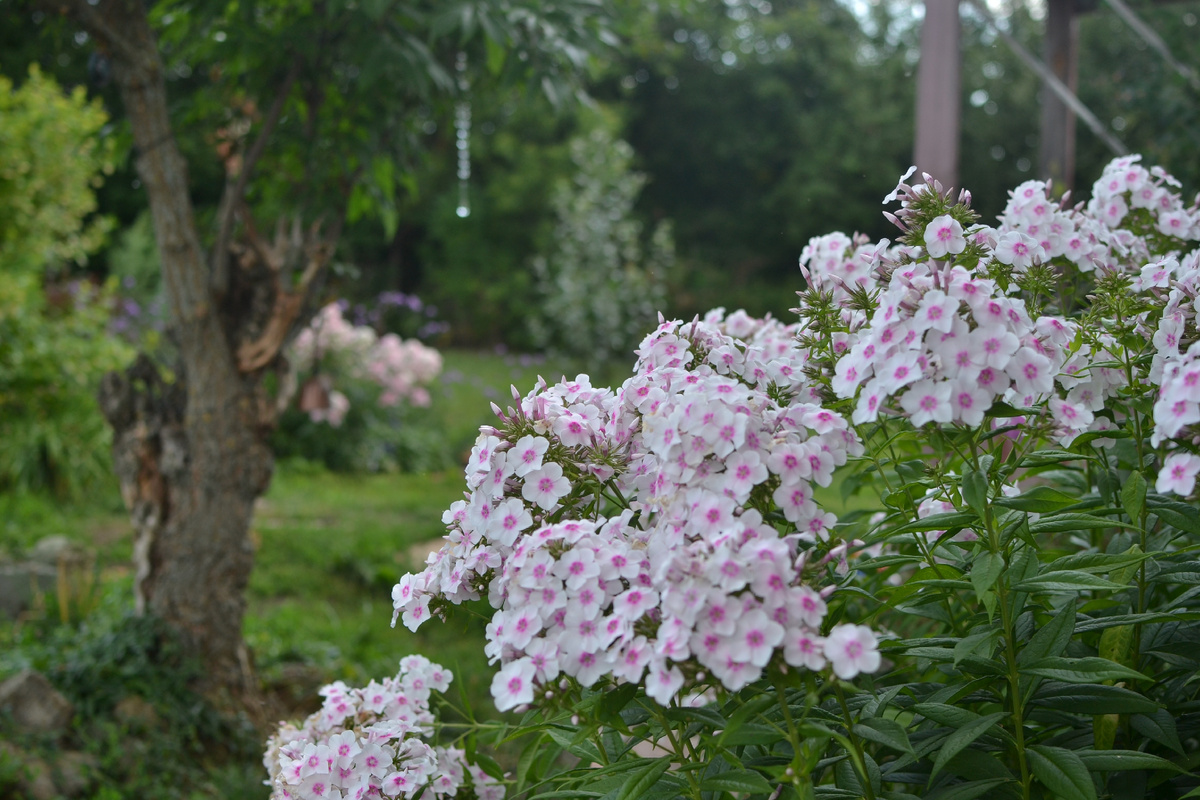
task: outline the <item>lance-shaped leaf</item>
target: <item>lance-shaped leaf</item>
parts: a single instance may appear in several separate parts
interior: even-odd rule
[[[970,722],[947,737],[935,760],[930,777],[930,782],[944,768],[947,762],[985,733],[999,721],[1006,716],[1006,712],[996,712]]]
[[[1062,748],[1034,745],[1026,750],[1030,767],[1040,782],[1049,789],[1054,796],[1063,800],[1098,800],[1088,767],[1083,762],[1074,752]]]
[[[1077,658],[1050,657],[1040,659],[1020,668],[1021,674],[1054,679],[1069,683],[1079,683],[1092,684],[1107,680],[1150,680],[1147,676],[1109,660],[1097,657]]]

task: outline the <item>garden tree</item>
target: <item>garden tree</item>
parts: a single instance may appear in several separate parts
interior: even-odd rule
[[[92,37],[119,91],[153,218],[178,365],[168,379],[144,356],[125,373],[107,376],[101,402],[114,429],[116,469],[136,527],[137,605],[165,620],[180,636],[187,651],[205,660],[204,692],[228,707],[255,695],[252,667],[241,639],[244,593],[254,556],[247,534],[255,499],[266,490],[274,463],[266,441],[277,407],[264,380],[279,366],[281,348],[304,311],[335,249],[343,220],[374,212],[392,224],[396,184],[416,144],[412,134],[419,107],[458,89],[469,76],[453,67],[462,52],[473,77],[497,82],[535,79],[547,93],[568,96],[604,26],[603,7],[591,2],[318,2],[301,6],[273,3],[157,3],[150,9],[138,0],[46,0],[45,9],[66,12]],[[209,160],[225,169],[224,188],[203,234],[191,201],[187,162],[176,141],[178,130],[200,131],[209,140]],[[167,72],[201,78],[187,102],[175,107],[168,99]],[[257,219],[279,219],[273,238],[262,233]]]

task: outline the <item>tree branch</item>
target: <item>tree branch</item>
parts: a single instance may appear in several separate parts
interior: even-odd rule
[[[94,37],[110,48],[113,55],[133,66],[143,70],[154,65],[147,63],[142,50],[128,38],[129,27],[125,22],[130,11],[128,0],[118,0],[91,5],[87,0],[39,0],[38,4],[49,13],[66,15],[74,19]]]
[[[307,299],[309,288],[333,255],[336,240],[320,236],[320,222],[314,223],[307,233],[302,233],[298,217],[293,223],[291,236],[285,235],[282,221],[278,224],[274,244],[264,242],[251,222],[247,226],[246,237],[251,251],[272,274],[274,285],[274,299],[270,315],[258,336],[240,345],[237,352],[238,369],[243,373],[250,373],[267,366],[277,355],[284,344]],[[296,265],[300,259],[304,259],[304,268],[294,288],[286,288],[285,282],[294,271],[288,268]],[[335,232],[340,233],[340,225],[335,227]]]
[[[236,179],[232,182],[227,179],[218,211],[218,231],[213,254],[213,265],[210,284],[216,296],[223,296],[228,289],[229,279],[229,247],[232,236],[236,210],[243,200],[250,176],[265,149],[267,141],[277,125],[293,85],[298,78],[302,62],[297,53],[264,119],[258,136],[246,154]]]

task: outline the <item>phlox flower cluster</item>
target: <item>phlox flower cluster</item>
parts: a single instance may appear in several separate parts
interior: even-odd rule
[[[979,277],[965,268],[922,262],[905,264],[894,270],[868,323],[850,334],[848,347],[837,362],[831,385],[837,397],[858,399],[851,419],[857,424],[876,420],[883,409],[908,417],[913,424],[958,422],[972,426],[981,424],[985,414],[998,399],[1028,407],[1054,390],[1054,379],[1067,359],[1069,325],[1060,321],[1032,321],[1021,299],[1007,297],[990,278]]]
[[[1116,159],[1109,163],[1093,187],[1093,195],[1087,206],[1088,212],[1110,228],[1117,229],[1129,226],[1128,216],[1137,209],[1144,209],[1149,212],[1154,231],[1163,236],[1183,240],[1200,238],[1200,214],[1195,203],[1186,209],[1179,194],[1173,190],[1180,188],[1180,183],[1158,166],[1147,169],[1140,164],[1140,156],[1132,155]],[[1143,261],[1150,260],[1144,245],[1135,249]]]
[[[1036,180],[1024,182],[1011,191],[1009,200],[996,228],[981,227],[973,233],[988,243],[995,258],[1021,274],[1033,264],[1063,258],[1075,265],[1080,272],[1137,270],[1152,259],[1146,240],[1129,229],[1133,221],[1131,213],[1143,208],[1154,231],[1162,236],[1187,240],[1200,234],[1200,214],[1183,206],[1180,196],[1170,190],[1180,184],[1158,167],[1148,169],[1139,164],[1140,155],[1112,160],[1092,188],[1091,201],[1070,207],[1067,194],[1058,200],[1051,199],[1050,183]]]
[[[443,363],[440,353],[416,340],[403,340],[391,332],[380,337],[370,326],[353,324],[344,318],[340,304],[331,303],[320,310],[309,325],[299,333],[289,349],[289,359],[294,377],[317,372],[331,363],[348,377],[366,379],[377,385],[381,391],[377,401],[380,406],[391,407],[404,402],[419,406],[428,406],[431,400],[427,386],[441,373]],[[339,427],[351,403],[343,392],[333,389],[329,393],[327,406],[311,408],[307,411],[314,422],[325,422]]]
[[[866,236],[857,233],[852,239],[840,231],[810,239],[800,256],[800,266],[810,286],[832,293],[834,299],[840,303],[848,299],[850,289],[857,287],[868,290],[874,290],[878,284],[872,266],[877,260],[878,252],[888,245],[886,240],[877,245],[871,243]],[[900,252],[891,252],[892,257],[899,257]]]
[[[827,668],[844,678],[879,668],[875,635],[865,626],[839,625],[822,635],[828,592],[818,552],[837,548],[830,536],[835,519],[813,500],[814,485],[829,485],[833,470],[862,449],[844,418],[821,407],[803,371],[807,355],[796,345],[794,327],[718,310],[690,323],[664,322],[642,342],[634,375],[617,390],[593,388],[585,376],[536,389],[501,415],[502,425],[481,431],[467,469],[468,496],[447,511],[448,540],[422,573],[404,576],[392,592],[396,613],[414,631],[441,605],[486,596],[496,611],[487,629],[487,655],[500,666],[491,691],[500,710],[553,698],[559,688],[608,681],[639,683],[662,705],[715,685],[734,691],[761,677],[768,668]]]
[[[872,264],[881,281],[872,315],[858,328],[852,322],[841,336],[830,387],[837,397],[857,399],[852,421],[857,424],[876,420],[881,412],[905,417],[918,426],[931,422],[977,426],[997,401],[1025,409],[1045,404],[1051,437],[1066,446],[1083,432],[1109,429],[1113,420],[1095,415],[1128,380],[1115,365],[1116,340],[1102,330],[1080,338],[1077,322],[1054,316],[1031,317],[1024,300],[987,275],[987,267],[995,261],[1022,271],[1047,259],[1065,255],[1085,270],[1108,267],[1106,230],[1078,209],[1068,211],[1046,199],[1047,184],[1029,181],[1015,190],[998,229],[975,226],[966,230],[949,212],[924,221],[917,218],[916,207],[941,186],[902,183],[895,190],[903,208],[893,219],[905,232],[916,231],[925,246],[886,249],[886,240],[872,249],[860,248],[861,259]],[[970,270],[955,260],[974,244]],[[1082,235],[1087,247],[1072,242]],[[964,191],[959,203],[970,201]]]
[[[1074,264],[1080,272],[1089,273],[1099,268],[1113,268],[1111,245],[1114,239],[1108,226],[1079,209],[1067,206],[1067,196],[1057,201],[1050,198],[1050,184],[1035,180],[1022,183],[1010,192],[1010,198],[996,228],[988,231],[986,235],[989,241],[994,242],[993,249],[996,258],[1022,272],[1034,263],[1062,257]]]
[[[1167,297],[1152,339],[1154,355],[1148,378],[1150,383],[1160,388],[1153,410],[1155,426],[1150,443],[1156,447],[1168,445],[1196,448],[1200,443],[1200,340],[1197,330],[1197,320],[1200,313],[1200,248],[1179,259],[1169,257],[1148,265],[1144,271],[1143,291],[1158,297]],[[1157,490],[1186,496],[1192,493],[1200,466],[1200,457],[1191,452],[1175,451],[1167,456],[1158,477]]]
[[[412,798],[418,795],[435,798],[476,797],[482,800],[501,800],[505,787],[474,764],[468,764],[464,750],[428,744],[435,721],[429,703],[432,691],[445,692],[453,678],[451,672],[419,655],[403,658],[396,676],[353,689],[338,681],[321,689],[324,700],[321,710],[308,717],[299,727],[283,723],[267,743],[264,763],[268,772],[272,800],[359,800],[363,798]]]

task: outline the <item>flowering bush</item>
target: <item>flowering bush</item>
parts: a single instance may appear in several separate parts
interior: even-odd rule
[[[393,464],[404,469],[427,469],[445,466],[447,446],[430,418],[420,416],[419,410],[431,406],[430,388],[442,370],[442,358],[439,352],[415,339],[403,340],[394,333],[378,334],[372,326],[349,322],[336,302],[321,309],[310,324],[299,333],[288,349],[289,372],[282,396],[287,401],[299,394],[298,411],[283,416],[276,450],[282,455],[299,455],[324,461],[330,468],[378,470]],[[389,294],[380,308],[388,311],[394,304],[395,297]]]
[[[1200,517],[1194,501],[1200,461],[1200,200],[1185,207],[1170,176],[1134,157],[1110,164],[1085,205],[1056,199],[1041,181],[1018,186],[996,227],[979,224],[966,191],[953,195],[931,178],[899,185],[885,201],[901,235],[896,243],[834,233],[811,241],[800,259],[807,281],[792,325],[718,310],[691,322],[664,322],[642,343],[633,376],[617,389],[592,387],[586,376],[537,386],[481,431],[466,472],[468,495],[446,512],[447,540],[420,574],[406,575],[392,591],[396,615],[411,630],[465,601],[485,600],[493,608],[484,651],[498,667],[491,688],[498,709],[525,712],[509,734],[528,741],[510,782],[519,793],[550,783],[548,796],[890,798],[1200,797],[1200,594],[1195,554],[1200,548]]]
[[[339,681],[322,688],[322,709],[309,717],[298,727],[283,723],[268,743],[264,759],[274,800],[293,798],[299,800],[383,797],[413,798],[419,793],[436,798],[475,797],[481,800],[501,800],[505,791],[498,781],[469,759],[463,749],[429,744],[438,724],[429,704],[433,693],[447,690],[453,673],[423,657],[410,655],[401,661],[399,674],[354,690]]]

